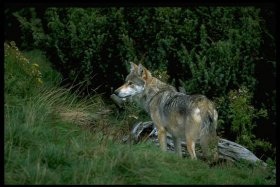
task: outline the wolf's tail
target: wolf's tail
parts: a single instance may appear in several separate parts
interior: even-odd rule
[[[209,122],[210,124],[209,123],[209,128],[210,134],[213,130],[215,133],[217,128],[218,112],[216,110],[216,109],[211,110],[213,111],[208,111],[208,116]]]
[[[202,123],[202,127],[200,135],[200,143],[204,156],[208,159],[213,160],[217,160],[218,158],[218,138],[216,133],[218,116],[216,109],[211,109],[213,110],[208,110],[206,115],[204,117]]]
[[[215,135],[216,133],[217,126],[218,114],[216,110],[217,109],[212,109],[211,111],[210,109],[205,113],[207,114],[203,117],[202,122],[201,136],[210,135]]]

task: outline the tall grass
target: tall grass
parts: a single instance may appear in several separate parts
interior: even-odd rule
[[[30,81],[24,82],[25,86],[33,89],[25,89],[21,85],[11,83],[23,80],[30,80],[30,74],[16,72],[21,66],[19,62],[15,62],[15,58],[5,56],[5,89],[5,103],[4,107],[5,133],[4,142],[5,184],[275,184],[275,177],[271,176],[264,168],[250,166],[246,164],[232,165],[225,163],[211,167],[201,160],[194,161],[187,158],[181,160],[173,153],[164,153],[150,141],[134,144],[121,144],[122,136],[128,132],[128,126],[135,118],[130,116],[130,112],[124,114],[118,114],[113,106],[106,105],[98,95],[86,98],[81,98],[67,89],[56,86],[60,76],[52,70],[42,53],[35,51],[20,54],[26,57],[32,63],[39,64],[41,74],[42,84],[37,85]],[[132,106],[130,110],[136,115],[142,115],[140,111]],[[16,66],[17,69],[11,68]]]

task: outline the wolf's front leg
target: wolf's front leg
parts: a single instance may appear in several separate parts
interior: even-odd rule
[[[167,149],[166,134],[166,130],[163,128],[158,128],[158,136],[160,147],[162,151],[166,151]]]

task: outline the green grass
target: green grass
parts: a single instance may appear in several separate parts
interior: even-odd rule
[[[258,167],[254,167],[244,164],[233,165],[225,163],[211,167],[206,163],[200,160],[180,159],[173,153],[164,153],[152,142],[148,141],[135,144],[123,144],[120,139],[128,132],[128,126],[135,119],[131,119],[128,112],[124,115],[114,112],[115,107],[106,105],[98,95],[87,98],[80,98],[65,89],[56,86],[59,76],[49,65],[42,53],[37,51],[21,54],[27,56],[30,61],[38,64],[41,68],[43,84],[28,90],[24,89],[21,84],[14,84],[9,81],[28,80],[29,75],[12,69],[16,64],[6,64],[14,62],[14,58],[5,57],[5,87],[9,87],[5,92],[4,118],[5,122],[4,153],[5,170],[4,174],[5,184],[276,184],[275,177],[269,178],[269,171]],[[23,82],[28,87],[32,87],[31,83]],[[111,113],[105,112],[111,110]]]

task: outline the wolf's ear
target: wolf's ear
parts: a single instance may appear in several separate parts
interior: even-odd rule
[[[138,67],[135,63],[131,62],[130,61],[131,67],[130,71],[133,72],[131,71],[135,71],[139,68]]]
[[[139,64],[138,67],[138,75],[142,77],[143,79],[147,80],[151,77],[151,73],[141,64]]]
[[[137,72],[139,76],[142,76],[143,75],[145,70],[147,69],[140,63],[138,66],[138,71]]]

